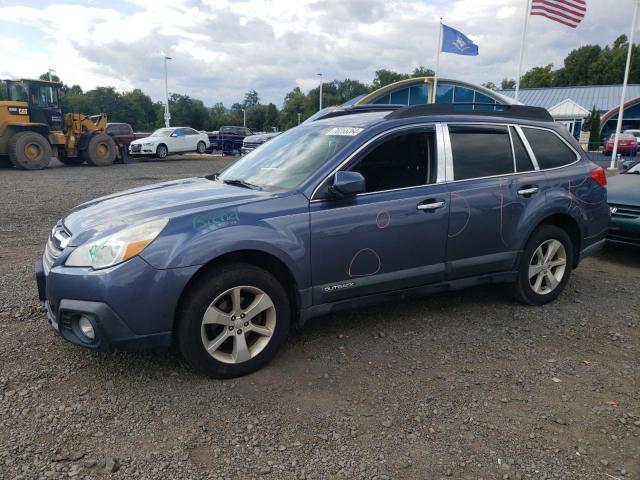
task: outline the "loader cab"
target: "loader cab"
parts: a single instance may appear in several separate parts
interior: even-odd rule
[[[15,81],[10,80],[6,81],[7,92],[8,100],[18,102],[28,102],[28,112],[31,123],[42,123],[47,125],[50,131],[61,131],[63,126],[63,121],[59,98],[60,83],[40,80],[28,80],[24,79]]]

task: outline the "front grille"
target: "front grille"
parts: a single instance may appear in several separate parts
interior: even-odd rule
[[[640,217],[640,207],[626,205],[616,204],[609,204],[611,209],[617,209],[614,214],[612,211],[612,217],[628,218],[632,218],[631,219]]]
[[[134,152],[140,152],[141,150],[141,145],[137,144],[133,144],[135,145],[131,145],[131,151]]]
[[[43,262],[45,273],[48,273],[56,259],[59,257],[66,246],[71,236],[69,232],[65,228],[60,220],[52,230],[47,242],[43,256]]]
[[[243,145],[242,145],[245,150],[250,151],[256,148],[264,143],[265,142],[243,142]]]

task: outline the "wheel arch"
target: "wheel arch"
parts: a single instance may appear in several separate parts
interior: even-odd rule
[[[164,146],[167,151],[167,154],[171,153],[170,152],[167,144],[163,142],[160,142],[156,147],[156,152],[154,153],[157,153],[157,151],[160,146]]]
[[[245,249],[225,253],[211,260],[200,267],[183,288],[178,300],[174,316],[173,331],[177,329],[177,322],[179,313],[184,306],[184,302],[187,296],[188,291],[203,278],[210,274],[214,270],[226,265],[239,264],[246,264],[255,266],[264,270],[274,275],[283,286],[289,298],[293,325],[297,324],[299,320],[299,309],[301,302],[299,293],[298,284],[293,273],[285,263],[275,255],[261,250]]]
[[[533,233],[542,225],[553,225],[565,231],[571,239],[573,246],[573,268],[578,266],[582,244],[582,235],[579,224],[576,219],[567,213],[557,213],[553,213],[543,218],[529,231],[524,243],[526,243]]]

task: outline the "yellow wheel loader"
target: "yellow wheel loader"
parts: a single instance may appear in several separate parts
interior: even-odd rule
[[[119,155],[115,142],[105,131],[108,118],[103,114],[91,118],[79,113],[69,113],[62,115],[59,100],[59,92],[62,83],[39,80],[5,80],[7,100],[0,100],[0,159],[8,159],[10,163],[17,168],[31,170],[47,168],[51,157],[56,157],[63,163],[69,165],[79,165],[84,162],[96,166],[111,165]]]

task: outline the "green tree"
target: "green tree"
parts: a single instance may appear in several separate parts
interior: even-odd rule
[[[415,68],[410,76],[412,78],[425,77],[434,76],[435,74],[436,73],[432,70],[424,67],[424,66],[420,66],[416,68]]]
[[[339,80],[335,80],[331,83],[335,86],[335,91],[337,95],[341,100],[341,104],[356,97],[365,94],[369,93],[369,87],[360,81],[349,79],[348,78],[341,81]]]
[[[275,104],[269,103],[264,107],[265,111],[263,127],[263,131],[270,131],[279,128],[279,113],[277,108]]]
[[[308,96],[302,93],[300,87],[296,87],[286,95],[280,117],[280,126],[284,129],[290,128],[298,124],[298,113],[300,113],[302,121],[312,115],[315,111],[314,105],[310,103]]]
[[[500,88],[504,90],[505,89],[514,89],[516,85],[516,80],[512,79],[504,78],[501,82]]]
[[[169,105],[170,109],[172,125],[181,126],[189,126],[197,130],[202,130],[209,113],[201,100],[193,99],[186,95],[174,93],[170,97]]]
[[[600,135],[601,127],[600,114],[597,109],[595,105],[594,106],[586,123],[587,123],[590,131],[589,142],[589,150],[594,149],[599,147],[600,143]]]
[[[482,84],[484,87],[492,90],[496,90],[497,88],[496,84],[490,81]]]
[[[259,96],[257,92],[254,90],[250,90],[250,91],[246,93],[244,97],[243,106],[246,107],[256,106],[260,104]]]
[[[375,76],[371,88],[372,91],[393,83],[410,78],[410,76],[406,74],[396,72],[386,69],[380,69],[375,72]]]
[[[532,88],[549,87],[553,85],[553,64],[549,64],[544,67],[535,67],[524,74],[521,80],[521,88]]]
[[[596,45],[586,45],[569,53],[564,61],[564,67],[558,70],[554,74],[554,86],[587,85],[590,83],[590,68],[592,64],[598,60],[602,52],[601,46]]]

